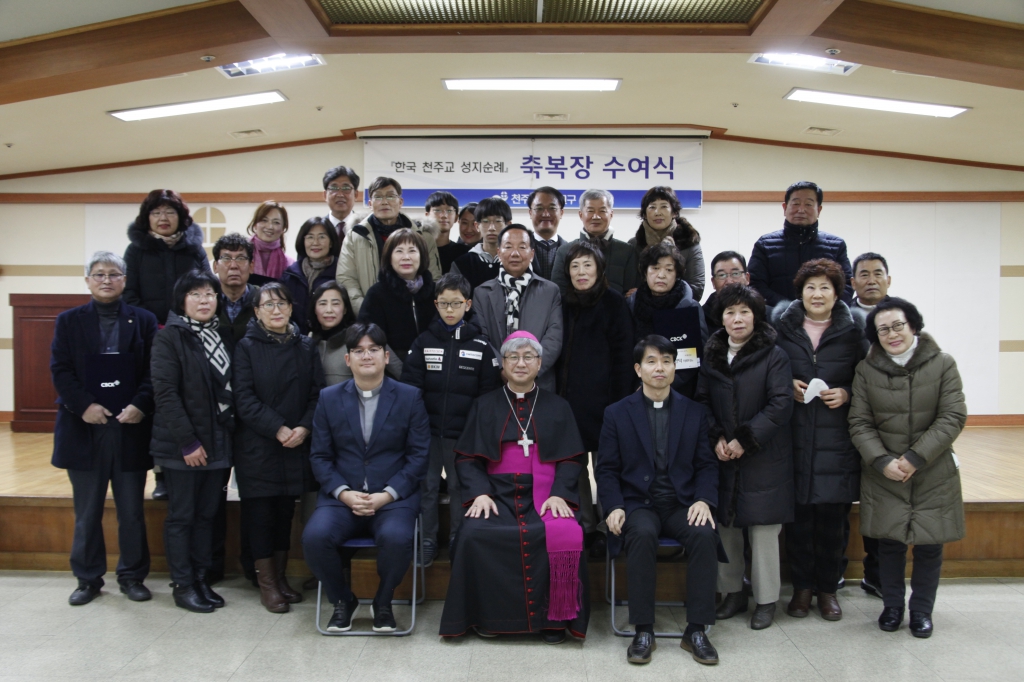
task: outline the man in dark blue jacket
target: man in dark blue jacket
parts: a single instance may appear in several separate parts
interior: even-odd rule
[[[451,549],[463,514],[461,491],[455,469],[454,443],[462,435],[470,409],[477,398],[500,387],[501,366],[480,328],[468,317],[472,305],[470,284],[463,276],[450,272],[436,282],[435,302],[439,315],[413,343],[402,370],[401,381],[422,390],[431,425],[430,457],[427,476],[424,482],[422,504],[424,543],[422,565],[429,568],[437,552],[438,518],[438,498],[442,468],[445,472],[450,498],[450,522],[449,545]]]
[[[158,319],[147,310],[128,305],[121,300],[125,285],[125,262],[111,252],[96,252],[88,263],[85,280],[94,300],[58,315],[51,351],[51,374],[58,396],[52,465],[67,470],[72,485],[75,516],[75,525],[70,564],[79,584],[68,600],[71,605],[84,605],[99,595],[107,568],[102,519],[108,483],[112,487],[117,513],[120,556],[116,570],[121,591],[134,601],[148,601],[152,596],[143,583],[151,566],[142,504],[147,473],[153,464],[149,449],[154,403],[150,372],[150,353]]]
[[[346,332],[346,360],[354,379],[323,389],[314,416],[310,457],[314,475],[320,486],[317,508],[307,523],[303,536],[304,556],[313,573],[322,583],[335,610],[327,629],[338,633],[349,630],[359,602],[346,582],[338,550],[350,539],[372,534],[378,549],[377,567],[380,584],[371,609],[374,632],[390,632],[397,628],[390,603],[412,560],[415,523],[421,507],[420,487],[427,470],[430,437],[429,420],[419,390],[383,376],[388,357],[387,339],[377,324],[354,323]]]
[[[629,622],[636,625],[636,634],[626,653],[629,663],[649,663],[654,646],[654,621],[657,550],[660,536],[671,537],[685,547],[687,558],[687,627],[680,645],[700,663],[712,665],[718,663],[718,654],[705,633],[705,626],[715,623],[715,600],[719,544],[712,510],[718,504],[718,463],[708,440],[708,421],[703,407],[671,389],[677,352],[674,345],[662,336],[652,335],[641,339],[634,349],[635,370],[643,382],[642,390],[606,408],[596,464],[596,477],[601,507],[608,513],[609,549],[614,557],[623,539],[626,548],[629,598]]]
[[[784,229],[763,235],[755,243],[749,262],[750,284],[762,294],[768,307],[772,308],[780,302],[796,300],[800,297],[793,284],[796,274],[802,264],[812,259],[825,258],[833,260],[841,266],[846,277],[847,286],[841,297],[848,305],[852,299],[852,273],[845,241],[840,237],[820,231],[818,221],[823,199],[823,192],[814,182],[800,181],[787,188],[783,205],[785,219]]]

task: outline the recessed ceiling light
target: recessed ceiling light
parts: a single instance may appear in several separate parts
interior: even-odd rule
[[[114,111],[107,113],[123,121],[132,121],[230,109],[287,101],[286,97],[278,91],[258,93],[214,99]]]
[[[499,91],[616,91],[619,87],[622,79],[572,78],[484,78],[480,79],[442,79],[446,89],[451,90]]]
[[[835,136],[842,132],[842,130],[812,126],[805,129],[802,133],[822,136]]]
[[[320,55],[313,54],[301,55],[289,55],[281,53],[267,57],[215,67],[220,72],[226,77],[233,78],[322,65],[326,63]]]
[[[850,107],[864,109],[950,118],[969,110],[971,108],[873,97],[793,88],[783,99]]]
[[[747,62],[807,70],[838,75],[847,75],[859,68],[859,64],[843,61],[833,58],[826,58],[796,53],[764,53],[753,55]]]

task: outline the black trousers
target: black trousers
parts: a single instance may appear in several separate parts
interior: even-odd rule
[[[851,503],[830,503],[826,504],[795,505],[795,521],[786,525],[786,547],[794,590],[815,589],[819,592],[830,594],[836,593],[843,568],[843,562],[848,535],[847,526]]]
[[[862,535],[863,546],[865,553],[863,560],[863,571],[864,579],[873,585],[878,586],[879,582],[878,551],[878,543],[877,539]],[[847,517],[844,528],[844,549],[849,547],[850,529],[849,517]],[[849,562],[845,549],[844,550],[840,575],[844,575]]]
[[[208,571],[212,563],[213,525],[222,493],[223,469],[209,470],[205,469],[185,470],[164,468],[164,477],[168,492],[167,514],[164,528],[165,548],[171,578],[174,583],[184,586],[191,585],[197,571]]]
[[[940,577],[944,546],[940,544],[914,545],[911,584],[912,593],[909,602],[909,610],[931,614],[933,610]],[[906,558],[908,546],[902,542],[886,539],[879,539],[879,564],[884,606],[902,608],[904,604],[906,588],[905,581]]]
[[[212,558],[209,572],[218,576],[223,576],[225,572],[226,543],[227,527],[227,514],[226,510],[227,492],[231,474],[231,469],[223,469],[223,489],[218,504],[218,508],[214,519],[212,533]]]
[[[240,499],[240,510],[242,518],[242,524],[248,539],[253,561],[270,558],[278,551],[289,551],[291,543],[291,528],[297,498],[292,496],[269,496],[267,497],[246,498]]]
[[[629,620],[631,624],[647,625],[655,622],[656,561],[659,538],[663,536],[671,537],[685,548],[687,559],[687,589],[686,598],[688,623],[706,625],[715,624],[715,599],[718,564],[717,548],[718,542],[717,534],[709,522],[702,526],[690,526],[687,520],[688,508],[680,504],[676,506],[634,510],[627,518],[623,527],[623,532],[627,561],[629,600]]]
[[[442,469],[444,470],[450,496],[449,509],[450,530],[449,535],[449,548],[453,545],[456,532],[466,511],[462,506],[462,493],[455,465],[454,447],[456,440],[431,436],[429,459],[427,476],[421,485],[422,495],[421,511],[423,518],[423,527],[424,541],[437,543],[439,528],[439,508],[438,503]]]
[[[380,578],[380,585],[376,596],[376,600],[390,602],[395,589],[402,581],[412,561],[416,519],[419,512],[419,508],[385,506],[369,517],[355,516],[347,506],[323,505],[317,508],[307,523],[303,535],[303,549],[307,564],[314,574],[323,584],[330,602],[335,604],[352,596],[351,587],[346,581],[340,552],[346,551],[341,547],[347,541],[358,537],[373,536],[377,548],[377,571]]]
[[[102,525],[105,501],[108,485],[112,488],[118,523],[119,558],[115,573],[119,581],[134,580],[143,581],[149,573],[150,561],[143,506],[146,472],[121,472],[121,430],[119,425],[93,425],[92,430],[94,453],[94,468],[88,471],[67,470],[72,487],[75,523],[70,562],[72,571],[77,578],[100,586],[104,584],[102,576],[107,572],[107,557]]]

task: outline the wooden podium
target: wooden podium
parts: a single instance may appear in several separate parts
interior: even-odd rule
[[[52,383],[49,364],[56,317],[62,312],[89,302],[92,298],[87,294],[12,294],[9,298],[13,316],[14,402],[15,411],[10,430],[18,432],[53,432],[57,410],[56,401],[57,395]]]

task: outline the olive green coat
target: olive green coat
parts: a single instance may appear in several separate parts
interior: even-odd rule
[[[966,424],[967,412],[961,379],[953,357],[942,352],[931,336],[921,333],[916,351],[905,367],[901,367],[876,343],[872,345],[866,359],[858,365],[854,381],[849,418],[851,439],[862,457],[860,512],[861,533],[869,537],[895,540],[908,544],[941,544],[962,539],[965,533],[959,466],[951,447]],[[921,464],[909,481],[902,483],[886,478],[883,471],[887,463],[909,453],[908,458]]]

